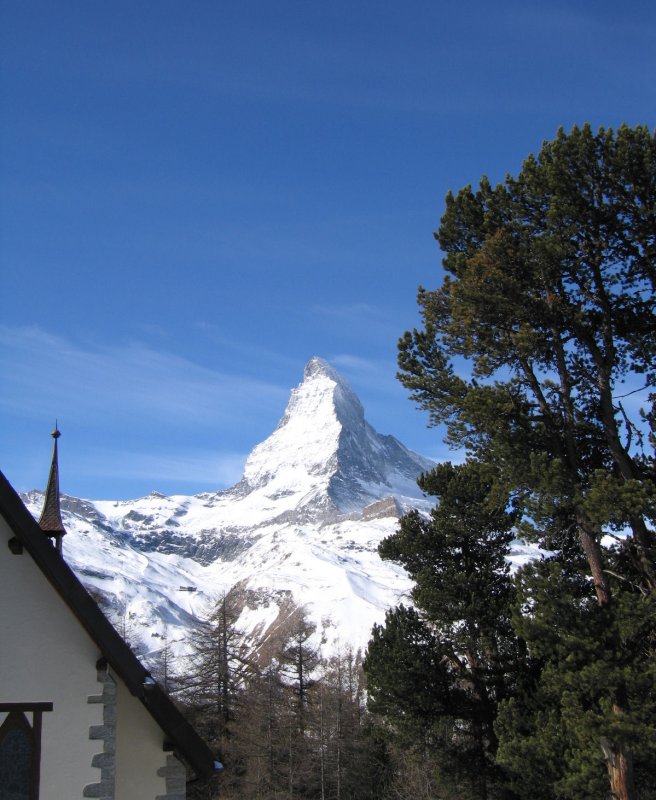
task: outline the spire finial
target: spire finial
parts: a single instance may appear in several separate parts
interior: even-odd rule
[[[66,532],[61,518],[60,505],[58,460],[58,452],[57,441],[61,434],[56,420],[54,430],[51,434],[54,440],[52,460],[42,513],[39,521],[39,525],[46,535],[53,538],[56,549],[61,553],[62,549],[62,538]]]

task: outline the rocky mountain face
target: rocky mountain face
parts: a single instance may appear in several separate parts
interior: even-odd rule
[[[262,635],[292,608],[303,607],[317,628],[317,640],[329,651],[344,645],[365,646],[373,623],[383,620],[385,609],[398,602],[410,587],[403,570],[379,559],[376,548],[381,539],[394,531],[401,513],[411,508],[431,506],[417,486],[416,477],[433,463],[409,450],[393,437],[380,435],[366,422],[362,405],[345,380],[327,362],[315,357],[306,365],[303,382],[291,392],[289,403],[275,431],[249,454],[241,481],[230,489],[191,496],[165,496],[155,492],[133,501],[94,501],[62,496],[63,519],[69,534],[64,538],[64,556],[85,584],[105,603],[109,613],[144,653],[160,649],[164,633],[182,648],[188,627],[225,592],[238,591],[245,600],[238,626],[252,635]],[[44,498],[36,490],[23,498],[37,518]]]

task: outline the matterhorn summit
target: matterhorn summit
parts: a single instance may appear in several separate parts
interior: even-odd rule
[[[285,412],[273,434],[253,450],[247,460],[240,490],[252,493],[262,491],[270,499],[290,498],[287,504],[297,509],[314,510],[318,519],[360,510],[368,504],[385,496],[418,497],[416,479],[421,472],[431,467],[431,462],[409,451],[392,436],[379,436],[366,421],[362,405],[346,381],[324,360],[314,356],[306,365],[303,382],[292,392]]]
[[[401,567],[380,560],[376,550],[381,540],[395,531],[401,514],[412,508],[430,509],[430,502],[417,487],[416,478],[434,463],[409,450],[393,437],[377,433],[366,420],[363,406],[344,378],[324,360],[315,356],[306,365],[302,382],[293,391],[275,431],[249,454],[241,481],[230,489],[190,496],[164,496],[157,493],[132,501],[95,501],[62,496],[62,514],[68,535],[64,541],[64,557],[95,595],[102,598],[109,614],[133,620],[143,652],[156,651],[165,626],[168,637],[184,642],[186,629],[223,593],[238,593],[244,602],[239,624],[255,638],[261,637],[292,609],[304,609],[325,647],[365,646],[373,623],[383,621],[385,610],[407,595],[411,585]],[[44,495],[32,491],[25,499],[36,517],[40,512]]]

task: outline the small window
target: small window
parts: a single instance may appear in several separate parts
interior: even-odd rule
[[[52,711],[52,703],[0,704],[0,712],[10,712],[0,727],[0,800],[38,800],[39,787],[41,737],[41,719],[42,711]],[[25,714],[31,712],[32,723]]]

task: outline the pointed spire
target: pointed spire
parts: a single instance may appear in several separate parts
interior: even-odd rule
[[[49,536],[53,538],[56,549],[61,553],[62,549],[62,537],[66,532],[61,518],[60,505],[58,460],[58,448],[57,441],[61,434],[55,422],[55,430],[51,434],[54,440],[53,454],[44,504],[39,523],[40,528]]]

